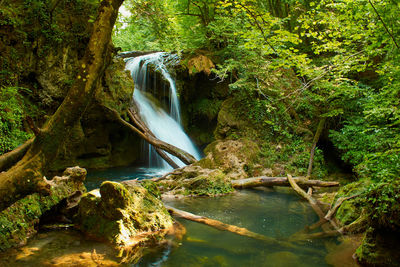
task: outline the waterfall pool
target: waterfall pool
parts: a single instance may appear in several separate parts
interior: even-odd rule
[[[128,264],[116,265],[117,260],[114,256],[113,251],[108,245],[85,238],[77,231],[72,229],[60,230],[42,230],[23,247],[10,250],[0,256],[0,266],[133,266],[147,267],[154,266],[230,266],[332,266],[327,262],[337,262],[339,256],[340,264],[335,266],[357,266],[351,258],[351,253],[334,252],[339,246],[337,240],[332,238],[309,241],[299,244],[298,249],[289,249],[268,245],[261,241],[236,235],[229,232],[220,231],[205,225],[189,221],[178,219],[186,228],[187,232],[181,241],[173,238],[162,247],[145,249],[143,258],[137,264]],[[317,217],[307,203],[303,201],[289,189],[283,188],[243,190],[228,195],[211,198],[193,198],[169,200],[167,204],[186,211],[216,219],[226,223],[246,228],[254,232],[272,237],[281,238],[288,237],[292,234],[317,221]],[[111,180],[120,181],[128,179],[149,177],[157,174],[158,169],[132,168],[117,168],[100,171],[90,171],[86,183],[89,190],[99,186],[103,180]],[[305,253],[304,248],[309,249]]]

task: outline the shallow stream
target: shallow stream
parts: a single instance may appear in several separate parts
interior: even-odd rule
[[[128,264],[124,266],[230,266],[332,266],[327,263],[337,261],[335,251],[338,246],[336,239],[326,239],[314,241],[308,241],[299,245],[297,249],[282,248],[265,244],[264,242],[226,232],[220,231],[205,225],[179,219],[188,231],[182,240],[171,240],[160,248],[146,249],[143,257],[136,265]],[[317,217],[307,203],[301,200],[287,188],[244,190],[228,195],[212,198],[201,198],[175,199],[168,201],[168,204],[180,209],[219,220],[225,223],[247,228],[251,231],[271,237],[281,238],[288,237],[292,234],[317,221]],[[63,230],[50,230],[42,231],[28,242],[26,246],[9,251],[0,257],[0,266],[115,266],[116,260],[113,255],[113,250],[105,244],[87,239],[71,228]],[[157,170],[148,170],[141,168],[124,168],[103,171],[89,172],[86,184],[89,190],[98,187],[105,179],[118,181],[136,178],[145,178],[156,174]],[[356,266],[351,260],[342,248],[342,254],[338,254],[343,264],[336,266]]]

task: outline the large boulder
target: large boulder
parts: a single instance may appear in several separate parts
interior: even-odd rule
[[[209,169],[194,165],[190,165],[172,172],[164,179],[159,182],[159,187],[163,193],[163,197],[174,196],[214,196],[232,192],[233,190],[230,180],[220,169]]]
[[[258,157],[260,150],[258,144],[251,140],[246,138],[242,138],[235,140],[218,140],[208,145],[204,151],[206,153],[206,157],[202,159],[197,163],[195,164],[204,168],[221,170],[225,175],[231,179],[238,179],[245,178],[256,175],[260,175],[263,169],[258,163]]]
[[[48,182],[52,185],[48,196],[44,196],[37,193],[29,195],[24,198],[19,200],[4,210],[0,212],[0,251],[13,247],[25,244],[28,238],[37,232],[37,226],[43,214],[47,212],[64,200],[86,191],[86,189],[83,184],[86,177],[86,170],[78,167],[75,167],[66,169],[62,176],[56,176]]]
[[[84,195],[81,199],[76,219],[77,228],[96,239],[108,242],[120,249],[132,248],[144,243],[160,240],[173,225],[173,220],[161,201],[148,192],[146,189],[134,181],[121,183],[107,181],[102,183],[99,190],[94,190]]]

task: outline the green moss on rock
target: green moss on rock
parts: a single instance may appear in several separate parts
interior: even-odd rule
[[[212,196],[224,194],[232,192],[233,190],[230,180],[221,170],[215,169],[206,169],[199,166],[190,165],[182,169],[174,172],[173,172],[165,179],[159,182],[161,188],[164,193],[167,192],[177,195],[204,196]]]
[[[147,237],[154,237],[156,232],[161,230],[165,230],[171,227],[173,222],[171,217],[163,205],[162,202],[149,193],[146,189],[135,182],[123,183],[105,181],[101,186],[99,190],[92,191],[84,195],[81,200],[76,218],[76,222],[82,231],[98,239],[107,241],[119,247],[128,247],[136,244],[138,235],[145,233],[155,233]]]
[[[36,233],[36,227],[40,221],[40,217],[54,206],[60,203],[60,201],[71,196],[77,191],[86,191],[83,182],[86,176],[86,170],[78,167],[69,168],[64,172],[62,177],[55,176],[50,182],[52,185],[50,195],[44,196],[37,193],[29,195],[22,199],[16,202],[6,209],[0,212],[0,251],[13,247],[25,244],[29,237]]]
[[[399,266],[400,259],[400,255],[398,252],[398,246],[400,243],[400,233],[386,230],[378,230],[371,228],[369,228],[366,233],[363,240],[361,245],[356,251],[356,256],[360,263],[364,266],[381,266],[390,267]]]
[[[344,225],[350,224],[361,216],[363,208],[363,204],[360,197],[344,201],[337,211],[336,218]],[[348,184],[340,188],[335,198],[335,203],[339,197],[347,197],[359,194],[365,191],[367,187],[368,183],[367,181],[360,181]]]
[[[204,151],[206,153],[206,157],[194,164],[203,168],[214,169],[220,169],[230,178],[237,179],[252,176],[255,168],[258,164],[259,146],[253,141],[246,138],[241,138],[237,140],[219,140],[208,145]]]

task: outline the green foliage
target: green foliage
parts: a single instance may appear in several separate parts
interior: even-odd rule
[[[368,217],[374,227],[379,228],[389,228],[393,230],[399,229],[400,225],[400,181],[396,180],[387,180],[380,183],[370,185],[366,193],[365,199],[367,210],[369,217]]]
[[[15,148],[21,144],[28,139],[31,135],[23,131],[23,126],[22,121],[25,113],[23,109],[22,101],[18,92],[22,90],[24,91],[28,91],[27,89],[18,87],[2,87],[0,93],[0,154],[5,153]]]

